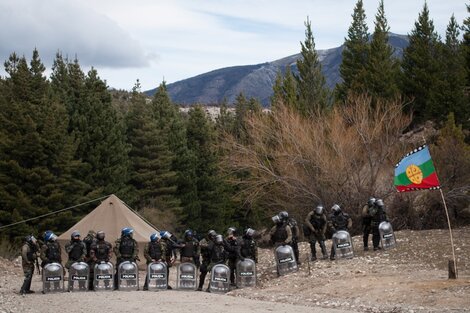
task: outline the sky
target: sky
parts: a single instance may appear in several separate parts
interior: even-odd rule
[[[49,71],[57,51],[70,59],[77,57],[82,68],[86,72],[93,66],[111,88],[131,90],[138,78],[143,90],[156,88],[164,79],[168,84],[224,67],[257,64],[277,60],[300,52],[300,44],[305,38],[305,21],[309,18],[317,50],[338,47],[343,43],[352,20],[352,14],[357,0],[132,0],[0,0],[0,59],[3,63],[13,51],[30,59],[34,48],[38,49],[41,59]],[[391,31],[398,34],[409,34],[423,7],[425,0],[384,0],[385,12]],[[460,25],[467,16],[466,5],[470,1],[458,0],[427,0],[431,18],[438,33],[443,37],[450,18],[453,13]],[[363,0],[369,31],[373,32],[374,20],[379,0]],[[0,76],[6,76],[2,66]]]

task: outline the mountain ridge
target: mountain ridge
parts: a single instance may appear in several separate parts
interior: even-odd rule
[[[169,84],[167,86],[168,92],[172,101],[180,105],[187,106],[196,104],[213,105],[217,105],[226,100],[228,105],[234,104],[237,95],[242,93],[248,98],[252,97],[258,99],[263,106],[269,106],[275,80],[278,70],[284,73],[287,66],[290,66],[292,72],[296,74],[297,70],[296,61],[302,55],[299,53],[276,60],[252,65],[242,65],[220,68]],[[342,59],[342,52],[344,45],[328,49],[317,50],[323,73],[325,77],[327,86],[331,89],[341,80],[339,70]],[[399,58],[403,55],[403,50],[408,44],[408,36],[390,33],[389,39],[389,43],[395,50],[394,55]],[[156,92],[157,88],[145,91],[147,95],[151,96]]]

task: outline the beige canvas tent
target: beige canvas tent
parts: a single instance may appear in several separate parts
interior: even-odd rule
[[[58,237],[59,242],[62,247],[62,258],[64,265],[68,258],[64,250],[64,246],[70,239],[71,233],[75,230],[79,231],[83,239],[87,234],[89,230],[100,231],[104,231],[106,235],[105,239],[114,246],[116,239],[120,237],[122,228],[131,226],[134,230],[133,238],[139,243],[139,254],[140,260],[139,264],[141,268],[145,263],[145,259],[143,255],[144,244],[148,242],[151,234],[157,231],[126,206],[117,196],[111,195],[92,211],[69,229]],[[115,263],[114,256],[112,262]]]

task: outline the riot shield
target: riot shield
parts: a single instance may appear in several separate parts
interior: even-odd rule
[[[84,291],[88,291],[89,277],[89,267],[87,263],[83,262],[76,262],[71,265],[69,270],[68,289],[71,292]]]
[[[343,230],[339,230],[333,234],[333,245],[335,250],[335,254],[337,259],[348,259],[354,257],[353,244],[350,234],[347,231]]]
[[[256,263],[251,259],[245,258],[244,261],[238,261],[236,265],[236,284],[238,288],[248,287],[252,287],[256,286]]]
[[[151,291],[162,290],[166,290],[168,285],[167,268],[166,264],[162,262],[154,262],[149,264],[147,268],[148,290]]]
[[[125,261],[119,265],[118,270],[118,289],[124,291],[132,291],[139,290],[139,274],[137,265],[135,262]]]
[[[50,263],[45,265],[43,269],[43,293],[49,293],[64,292],[64,274],[62,265],[58,263]]]
[[[214,265],[211,271],[210,288],[210,292],[215,293],[225,293],[229,291],[230,283],[230,270],[227,265],[221,264],[218,264]]]
[[[396,240],[391,223],[384,221],[379,224],[379,231],[381,244],[383,249],[385,250],[393,248],[396,244]]]
[[[178,265],[177,270],[177,289],[191,290],[195,290],[197,287],[197,267],[192,263],[182,263]]]
[[[102,262],[95,265],[94,270],[94,291],[112,291],[114,288],[114,269],[113,265],[109,262]]]
[[[298,270],[298,267],[292,247],[288,245],[281,245],[276,248],[275,253],[276,262],[278,275],[281,276],[291,272],[294,272]]]

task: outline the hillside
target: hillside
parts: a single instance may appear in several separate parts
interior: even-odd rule
[[[288,65],[294,73],[297,71],[296,60],[300,57],[300,53],[277,60],[255,65],[236,66],[219,69],[176,82],[167,85],[168,91],[172,100],[176,103],[181,105],[204,104],[208,105],[221,103],[225,98],[229,104],[234,102],[236,96],[242,92],[246,97],[253,97],[257,99],[265,106],[269,105],[270,97],[272,94],[272,89],[278,70],[284,72]],[[324,50],[318,50],[319,57],[328,87],[333,88],[340,80],[339,67],[341,63],[343,46]],[[404,49],[408,44],[408,40],[407,36],[394,34],[390,34],[389,44],[394,47],[396,56],[401,57]],[[147,95],[151,96],[155,93],[156,89],[145,91]]]
[[[22,281],[21,266],[19,260],[12,262],[0,258],[0,312],[50,312],[51,304],[56,312],[128,312],[132,311],[145,312],[154,312],[157,306],[159,312],[179,312],[187,310],[194,312],[317,312],[336,313],[347,312],[432,313],[470,312],[470,227],[453,230],[458,262],[459,278],[455,280],[447,280],[447,261],[451,256],[448,230],[400,231],[396,233],[398,245],[394,250],[374,252],[362,252],[361,237],[354,237],[356,255],[353,259],[337,261],[322,260],[309,265],[306,261],[308,248],[307,243],[301,243],[301,259],[304,261],[299,272],[281,277],[276,277],[273,258],[271,249],[259,249],[258,275],[259,281],[257,288],[238,289],[232,291],[225,295],[217,295],[200,292],[165,291],[156,293],[138,291],[128,292],[90,293],[36,294],[24,296],[17,295]],[[35,274],[32,289],[37,291],[41,290],[39,276]],[[174,284],[176,271],[173,267],[170,274]]]

